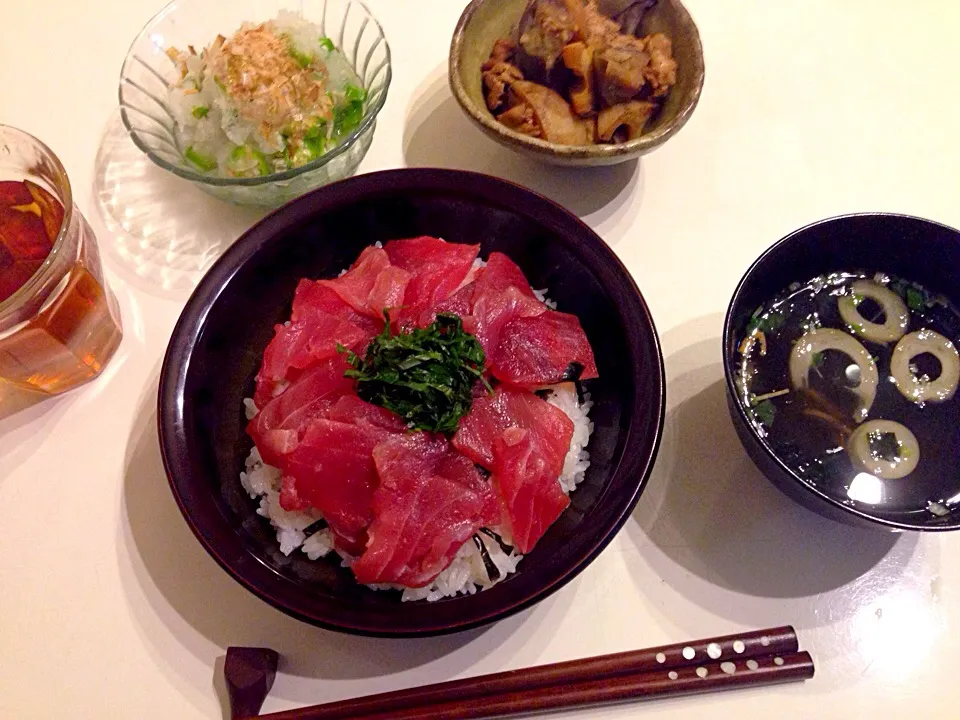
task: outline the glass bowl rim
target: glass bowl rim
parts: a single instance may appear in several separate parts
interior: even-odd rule
[[[128,105],[124,103],[123,94],[127,68],[133,60],[134,47],[145,37],[154,25],[176,10],[183,0],[172,0],[150,18],[130,44],[121,67],[118,89],[118,98],[122,122],[133,142],[156,165],[182,178],[201,184],[222,187],[244,187],[259,186],[292,179],[307,172],[321,168],[353,146],[367,130],[374,127],[376,118],[385,103],[392,78],[392,60],[390,46],[382,27],[378,20],[362,0],[347,0],[351,4],[357,4],[362,8],[379,33],[385,49],[385,77],[382,90],[375,102],[369,105],[360,124],[339,144],[329,152],[314,160],[301,166],[263,176],[244,178],[232,178],[212,176],[192,170],[189,166],[173,164],[156,154],[140,136],[128,116]],[[129,106],[134,112],[141,112],[139,109]]]

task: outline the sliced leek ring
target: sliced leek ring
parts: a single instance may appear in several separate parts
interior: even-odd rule
[[[843,320],[853,332],[872,342],[881,343],[890,343],[898,340],[905,334],[909,326],[910,317],[908,309],[903,300],[896,294],[882,285],[868,280],[858,280],[851,285],[851,294],[840,297],[838,301],[838,309]],[[882,324],[869,321],[861,315],[858,309],[857,296],[867,297],[877,302],[883,309],[886,319]]]
[[[960,381],[960,355],[951,341],[945,337],[929,329],[922,329],[904,336],[894,349],[891,360],[891,375],[896,386],[903,396],[915,403],[947,401],[953,397]],[[913,358],[924,353],[930,353],[941,363],[941,373],[937,379],[930,381],[916,377],[909,367]]]
[[[858,387],[851,389],[859,398],[860,404],[853,418],[858,422],[865,420],[876,396],[879,378],[875,361],[863,345],[848,333],[832,328],[816,328],[809,331],[799,338],[794,345],[790,356],[789,369],[792,385],[796,388],[808,387],[809,383],[809,373],[815,354],[830,349],[843,352],[858,366],[861,378]]]
[[[915,470],[920,460],[920,450],[918,441],[912,432],[902,424],[889,420],[880,419],[864,422],[852,433],[847,443],[847,450],[853,465],[880,479],[897,479],[907,476]],[[873,433],[893,433],[896,437],[899,448],[899,456],[892,461],[876,456],[870,449],[869,436]]]

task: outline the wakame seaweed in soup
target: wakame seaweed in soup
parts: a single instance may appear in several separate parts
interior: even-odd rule
[[[960,399],[956,394],[960,373],[960,311],[946,298],[909,281],[880,273],[838,272],[794,284],[770,302],[758,307],[742,332],[738,350],[738,392],[758,434],[783,461],[806,482],[845,503],[878,506],[893,512],[946,514],[960,499]]]

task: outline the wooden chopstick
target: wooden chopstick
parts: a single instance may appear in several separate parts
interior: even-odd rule
[[[408,720],[431,717],[484,717],[638,698],[667,696],[812,678],[813,666],[808,654],[798,652],[798,640],[792,627],[785,626],[572,661],[470,678],[259,716],[271,720],[343,720],[348,718]],[[758,664],[755,669],[746,664],[749,659]]]

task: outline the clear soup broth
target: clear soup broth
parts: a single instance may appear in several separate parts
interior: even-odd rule
[[[792,285],[772,301],[756,309],[740,337],[737,385],[741,400],[757,432],[782,461],[807,483],[844,503],[897,513],[947,515],[960,501],[960,399],[956,393],[960,373],[960,311],[946,298],[910,281],[881,273],[837,272]]]

